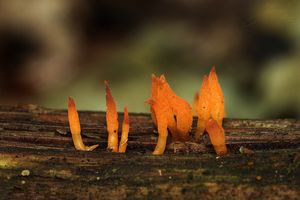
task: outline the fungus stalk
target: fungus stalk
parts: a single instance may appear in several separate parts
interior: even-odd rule
[[[161,155],[164,153],[166,146],[168,134],[168,121],[165,109],[168,107],[163,107],[163,106],[162,102],[158,102],[157,100],[153,99],[154,97],[150,99],[146,101],[146,102],[150,104],[151,108],[151,111],[154,113],[157,124],[158,132],[158,138],[156,146],[154,152],[153,150],[153,155]]]
[[[216,120],[212,119],[209,119],[206,125],[206,129],[210,138],[212,144],[218,156],[219,155],[223,155],[227,154],[227,148],[225,142],[225,133],[223,127],[218,124]]]
[[[129,127],[129,116],[127,107],[125,107],[124,110],[124,117],[122,127],[122,133],[120,142],[119,147],[119,152],[121,153],[125,153],[126,151],[128,139]]]
[[[158,132],[159,136],[158,137],[157,144],[153,153],[153,155],[161,155],[164,153],[166,146],[168,134],[168,120],[165,112],[164,111],[157,102],[153,102],[152,105],[156,114]],[[151,105],[151,102],[150,103]]]
[[[168,132],[167,127],[164,126],[160,124],[160,123],[159,121],[158,130],[159,134],[157,142],[157,144],[154,151],[153,150],[153,155],[162,155],[164,153],[166,146],[167,139],[168,135]]]
[[[85,146],[82,140],[81,134],[81,130],[79,118],[78,113],[76,109],[75,101],[70,97],[68,99],[68,116],[69,124],[72,136],[72,139],[76,150],[87,151],[91,151],[98,147],[100,145]]]

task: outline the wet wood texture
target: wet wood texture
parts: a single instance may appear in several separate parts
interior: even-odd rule
[[[225,119],[224,126],[226,133],[226,140],[230,153],[223,157],[217,157],[207,137],[203,137],[204,151],[200,152],[190,144],[188,148],[182,148],[176,153],[172,150],[167,150],[163,156],[152,156],[151,153],[155,146],[157,137],[156,130],[148,114],[130,114],[130,128],[128,149],[126,154],[106,152],[107,138],[105,119],[105,113],[97,112],[79,112],[82,128],[83,139],[86,145],[101,144],[94,152],[86,152],[76,151],[73,146],[67,120],[67,112],[63,110],[53,110],[43,108],[33,105],[23,106],[0,106],[0,199],[121,199],[125,198],[134,199],[226,199],[300,199],[300,120],[290,119],[262,120]],[[118,117],[122,122],[122,112]]]

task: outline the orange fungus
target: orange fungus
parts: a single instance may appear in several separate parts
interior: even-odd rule
[[[199,92],[199,94],[197,106],[198,119],[196,132],[195,137],[198,141],[204,132],[207,120],[210,118],[211,114],[211,102],[210,104],[211,98],[211,93],[208,80],[208,77],[205,75],[203,79],[203,82]]]
[[[209,119],[206,125],[206,129],[210,138],[211,142],[214,147],[215,150],[218,155],[225,155],[227,152],[227,150],[225,142],[225,133],[223,127],[218,124],[216,120],[212,119]]]
[[[220,85],[218,79],[216,72],[215,67],[213,67],[210,72],[208,77],[209,85],[211,93],[211,114],[212,118],[216,120],[220,126],[222,126],[222,122],[225,115],[224,98],[224,96]]]
[[[116,109],[116,104],[113,98],[107,81],[105,81],[106,95],[106,119],[108,135],[108,144],[107,149],[113,152],[118,152],[118,115]]]
[[[150,107],[152,119],[158,129],[158,133],[159,135],[157,144],[153,154],[158,155],[163,154],[166,145],[168,133],[168,129],[170,130],[172,137],[172,141],[187,141],[189,138],[189,132],[191,128],[192,122],[192,109],[190,105],[184,100],[176,95],[167,82],[164,76],[157,77],[154,75],[152,75],[152,87],[151,98],[146,102],[150,104]]]
[[[123,153],[126,152],[127,144],[128,140],[129,126],[129,116],[127,107],[125,107],[124,110],[124,117],[122,125],[122,133],[120,142],[119,147],[119,152]]]
[[[98,147],[98,145],[86,146],[84,144],[82,140],[81,134],[81,130],[79,118],[78,113],[76,109],[75,101],[70,97],[68,99],[68,116],[69,124],[72,136],[72,138],[74,145],[77,151],[78,150],[87,151],[91,151]]]

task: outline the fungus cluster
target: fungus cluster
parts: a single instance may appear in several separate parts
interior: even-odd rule
[[[129,116],[127,107],[124,108],[124,118],[122,126],[122,133],[120,143],[119,145],[118,141],[118,115],[116,109],[116,104],[111,93],[109,86],[107,81],[105,81],[106,97],[106,118],[108,137],[108,143],[107,148],[109,151],[122,153],[126,152],[128,138],[129,128]],[[94,145],[89,147],[84,145],[82,140],[81,133],[80,123],[78,113],[76,109],[75,102],[70,96],[68,102],[68,118],[73,142],[76,150],[91,151],[98,147],[100,145]]]
[[[120,144],[120,146],[118,142],[118,126],[119,128],[118,121],[118,115],[116,109],[116,104],[111,93],[109,86],[107,81],[105,81],[106,97],[106,119],[108,135],[108,144],[107,149],[113,152],[120,152],[124,153],[126,151],[128,138],[129,126],[129,117],[127,107],[124,108],[124,117],[122,127],[122,132]]]
[[[180,141],[184,142],[189,140],[189,132],[191,128],[193,118],[192,115],[192,109],[190,105],[183,99],[177,96],[174,92],[170,87],[165,78],[164,75],[157,77],[154,75],[152,75],[152,93],[150,99],[146,102],[150,104],[151,114],[153,121],[157,127],[159,135],[157,144],[153,154],[160,155],[164,152],[166,145],[168,133],[169,128],[172,137],[172,141]]]
[[[176,95],[167,82],[163,74],[159,78],[152,74],[152,93],[150,99],[146,102],[150,104],[151,114],[153,121],[157,127],[159,136],[156,147],[153,154],[158,155],[163,154],[165,149],[168,135],[168,129],[171,134],[173,142],[179,141],[184,142],[191,140],[189,133],[192,125],[193,116],[191,106],[184,100]],[[223,155],[227,153],[227,149],[225,143],[225,135],[224,130],[222,127],[222,122],[225,114],[224,103],[224,96],[217,77],[215,67],[213,67],[208,75],[204,76],[202,85],[198,94],[196,93],[193,105],[195,109],[195,114],[198,116],[197,127],[195,135],[195,140],[199,142],[205,130],[206,130],[209,135],[212,144],[215,150],[218,155]]]
[[[173,142],[183,142],[192,141],[190,131],[192,127],[193,117],[192,108],[188,102],[176,95],[168,83],[164,75],[158,77],[152,74],[152,87],[151,96],[146,102],[150,105],[151,117],[158,130],[158,140],[153,155],[160,155],[164,153],[169,133]],[[204,76],[202,84],[199,91],[195,96],[193,106],[195,113],[198,117],[195,135],[195,140],[199,142],[204,132],[206,131],[215,150],[218,155],[223,155],[227,153],[225,141],[225,133],[222,124],[225,113],[224,102],[224,97],[216,72],[215,67],[213,67],[208,75]],[[106,118],[108,137],[108,141],[107,150],[114,152],[126,153],[129,129],[129,117],[127,107],[124,108],[124,119],[122,125],[122,133],[120,143],[118,140],[118,128],[119,130],[118,114],[116,110],[116,104],[112,95],[107,81],[105,81],[106,99]],[[68,105],[68,117],[73,140],[76,150],[91,151],[98,147],[98,145],[88,146],[84,146],[81,136],[81,131],[79,119],[74,100],[69,96]]]

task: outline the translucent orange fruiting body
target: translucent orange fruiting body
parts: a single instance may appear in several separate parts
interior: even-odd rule
[[[225,135],[222,126],[223,119],[225,114],[224,97],[221,87],[219,83],[215,68],[214,66],[210,71],[209,76],[204,76],[202,85],[200,89],[199,94],[197,108],[198,119],[196,132],[195,134],[195,138],[198,142],[206,129],[209,134],[211,141],[215,148],[217,154],[221,155],[226,153],[227,151],[225,143]]]
[[[211,117],[211,99],[214,97],[211,97],[211,91],[209,85],[208,77],[205,75],[203,79],[203,82],[201,87],[199,93],[197,108],[198,117],[196,133],[195,134],[195,139],[198,141],[202,135],[204,133],[207,120]]]
[[[188,141],[189,139],[189,132],[191,128],[193,118],[192,115],[192,109],[188,102],[176,95],[174,91],[171,89],[164,76],[163,74],[160,79],[163,85],[163,93],[167,95],[166,96],[168,103],[173,113],[176,117],[176,130],[173,134],[171,130],[172,135],[174,135],[176,140],[183,141]]]
[[[168,133],[167,127],[168,129],[168,121],[167,116],[164,111],[164,107],[157,101],[151,99],[147,101],[151,106],[155,114],[155,117],[157,121],[158,135],[159,133],[157,144],[153,153],[155,155],[160,155],[164,153],[166,145]]]
[[[164,153],[166,145],[169,130],[172,136],[172,141],[180,141],[184,142],[190,140],[189,133],[192,125],[193,115],[191,106],[183,99],[176,95],[169,85],[164,75],[157,77],[152,74],[152,87],[151,98],[146,102],[150,104],[151,115],[153,122],[157,126],[159,135],[156,147],[153,154],[160,155]],[[214,66],[208,76],[204,76],[202,85],[199,92],[195,96],[193,107],[198,116],[197,130],[195,136],[198,141],[206,128],[217,154],[222,155],[227,153],[227,149],[225,143],[225,135],[222,123],[225,114],[224,103],[224,97]],[[107,149],[113,152],[126,152],[129,129],[129,117],[127,107],[124,108],[124,120],[122,126],[122,133],[120,143],[118,147],[118,116],[115,102],[112,95],[107,81],[105,81],[106,97],[106,117],[108,137],[108,144]],[[97,147],[98,145],[87,147],[83,144],[81,136],[81,131],[79,119],[74,100],[69,97],[68,104],[68,115],[73,141],[76,149],[80,150],[89,151]]]
[[[164,87],[162,79],[157,77],[154,75],[152,75],[152,95],[148,103],[151,105],[151,115],[154,122],[157,126],[158,121],[157,119],[157,115],[160,115],[164,117],[162,118],[166,118],[167,123],[167,127],[172,131],[170,132],[175,132],[176,126],[176,122],[171,108],[168,102],[168,100],[167,93],[163,91],[163,87]]]
[[[225,155],[227,152],[227,150],[225,142],[225,133],[223,127],[218,124],[216,120],[210,118],[206,124],[206,129],[209,135],[211,142],[214,147],[215,150],[218,155]]]
[[[75,101],[70,97],[68,99],[68,119],[73,141],[74,145],[77,151],[78,150],[87,151],[91,151],[98,147],[98,145],[89,146],[85,146],[82,140],[81,134],[81,130],[79,118],[78,113],[76,109]]]
[[[173,141],[187,141],[189,138],[189,133],[192,123],[192,110],[189,104],[184,100],[177,96],[174,92],[170,87],[163,75],[158,78],[154,75],[152,75],[152,93],[151,97],[147,102],[151,107],[151,114],[153,121],[157,126],[159,135],[157,144],[153,154],[158,155],[163,154],[165,148],[169,129],[171,133]]]
[[[212,118],[216,120],[220,126],[222,126],[222,122],[225,115],[224,96],[220,85],[218,79],[216,72],[215,67],[213,67],[210,72],[208,79],[210,90],[212,95],[211,100],[211,114]]]
[[[80,124],[78,113],[76,109],[75,100],[74,102],[73,98],[69,97],[68,100],[68,117],[70,128],[72,134],[79,134],[81,133],[81,129]]]
[[[108,144],[107,149],[113,152],[118,152],[118,115],[116,109],[116,104],[113,98],[107,81],[105,81],[106,95],[106,119],[108,135]]]
[[[173,117],[173,115],[166,98],[166,94],[162,92],[162,87],[163,87],[162,83],[160,79],[154,75],[152,75],[152,93],[151,98],[146,102],[150,104],[151,108],[151,114],[153,121],[156,125],[158,129],[158,133],[159,133],[157,144],[153,153],[155,155],[159,155],[163,154],[166,146],[166,144],[168,133],[168,127],[172,129],[174,129],[175,125],[175,120]]]
[[[124,117],[122,125],[122,133],[120,142],[119,147],[119,152],[122,153],[126,152],[127,144],[128,140],[129,126],[129,119],[128,110],[126,106],[124,109]]]

